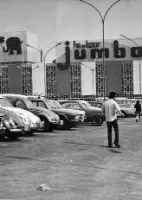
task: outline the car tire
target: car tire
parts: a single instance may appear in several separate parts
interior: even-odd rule
[[[3,141],[5,138],[6,134],[6,130],[2,130],[2,133],[0,135],[0,141]]]
[[[3,141],[5,137],[5,135],[0,135],[0,141]]]
[[[12,141],[14,141],[18,139],[19,137],[20,136],[11,135],[7,135],[8,138]]]
[[[26,133],[26,135],[31,136],[33,136],[35,132],[36,131],[31,130],[33,131],[28,131],[30,132]]]
[[[63,125],[58,125],[57,128],[61,130],[68,130],[72,127],[69,126],[69,123],[67,119],[62,119],[63,123]]]
[[[103,122],[102,118],[98,116],[93,116],[91,120],[92,126],[101,126]]]
[[[44,117],[40,117],[41,121],[45,121],[44,122],[43,132],[50,132],[48,131],[52,130],[52,128],[50,122]]]
[[[68,120],[64,120],[64,124],[62,128],[64,130],[69,130],[71,128],[69,124],[69,121]]]
[[[126,118],[127,117],[127,113],[126,115],[125,111],[121,110],[121,111],[123,114],[124,115],[123,118]]]

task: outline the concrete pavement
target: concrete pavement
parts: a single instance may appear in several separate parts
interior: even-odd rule
[[[106,126],[105,123],[100,127],[92,127],[91,125],[81,126],[73,130],[67,131],[55,131],[51,133],[38,133],[34,136],[20,138],[19,141],[11,142],[8,141],[0,142],[0,199],[42,200],[46,199],[53,200],[120,200],[138,200],[142,199],[142,147],[142,123],[136,124],[134,117],[127,119],[122,119],[119,121],[120,129],[120,143],[122,147],[119,149],[115,148],[111,149],[107,148]],[[42,183],[47,184],[50,188],[50,190],[44,192],[35,189]]]

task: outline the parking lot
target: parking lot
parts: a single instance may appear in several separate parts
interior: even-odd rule
[[[142,123],[136,123],[134,118],[127,118],[125,119],[119,119],[120,131],[120,140],[121,148],[108,149],[107,147],[106,126],[104,122],[102,126],[95,127],[89,124],[83,125],[68,131],[64,130],[54,130],[53,132],[43,133],[37,133],[33,136],[22,137],[15,141],[6,140],[0,143],[0,199],[43,200],[51,199],[60,200],[131,200],[137,200],[142,199],[142,128]],[[47,184],[49,190],[45,191],[37,190],[38,186],[42,184]]]

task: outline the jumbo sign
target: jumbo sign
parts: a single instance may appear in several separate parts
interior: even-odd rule
[[[70,62],[93,61],[91,60],[94,60],[96,58],[101,61],[103,57],[103,47],[102,42],[97,42],[91,41],[90,43],[88,40],[81,42],[74,41],[70,42],[64,42],[62,46],[64,48],[65,56],[63,61],[63,57],[60,57],[59,61],[57,59],[57,62],[62,62],[66,61],[68,56],[70,58]],[[106,40],[105,43],[104,52],[105,60],[109,61],[118,60],[133,60],[140,59],[142,56],[142,47],[134,45],[132,42],[122,39],[124,40],[113,40],[115,41],[110,40]],[[139,39],[139,44],[142,44],[142,39]],[[68,55],[68,51],[70,55],[69,56]]]
[[[84,48],[91,48],[90,53],[90,58],[95,59],[96,57],[101,58],[102,58],[103,54],[103,48],[101,48],[99,49],[98,47],[100,43],[93,43],[95,42],[90,43],[86,42],[86,45],[81,45],[77,43],[74,40],[74,48],[75,46],[74,54],[74,58],[77,59],[86,59],[86,50],[82,48]],[[119,43],[116,39],[113,43],[113,54],[114,58],[125,58],[126,56],[126,49],[124,47],[120,47],[119,44]],[[142,56],[142,47],[132,47],[130,48],[131,56],[131,57],[135,58],[140,57]],[[109,55],[110,53],[108,48],[104,48],[105,56],[105,58],[109,58]],[[79,51],[80,46],[82,49],[81,48],[81,51]]]

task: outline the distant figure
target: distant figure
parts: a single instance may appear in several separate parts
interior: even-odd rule
[[[136,103],[134,106],[134,107],[136,110],[136,122],[140,121],[138,122],[140,122],[141,110],[141,105],[138,99]]]
[[[105,116],[107,126],[108,142],[108,148],[112,148],[112,127],[114,128],[115,136],[114,143],[117,148],[120,148],[119,139],[119,130],[117,118],[117,113],[118,113],[123,116],[123,112],[122,114],[120,108],[115,99],[117,96],[118,95],[114,92],[110,92],[109,97],[109,99],[108,100],[104,102],[103,107],[102,109]]]

